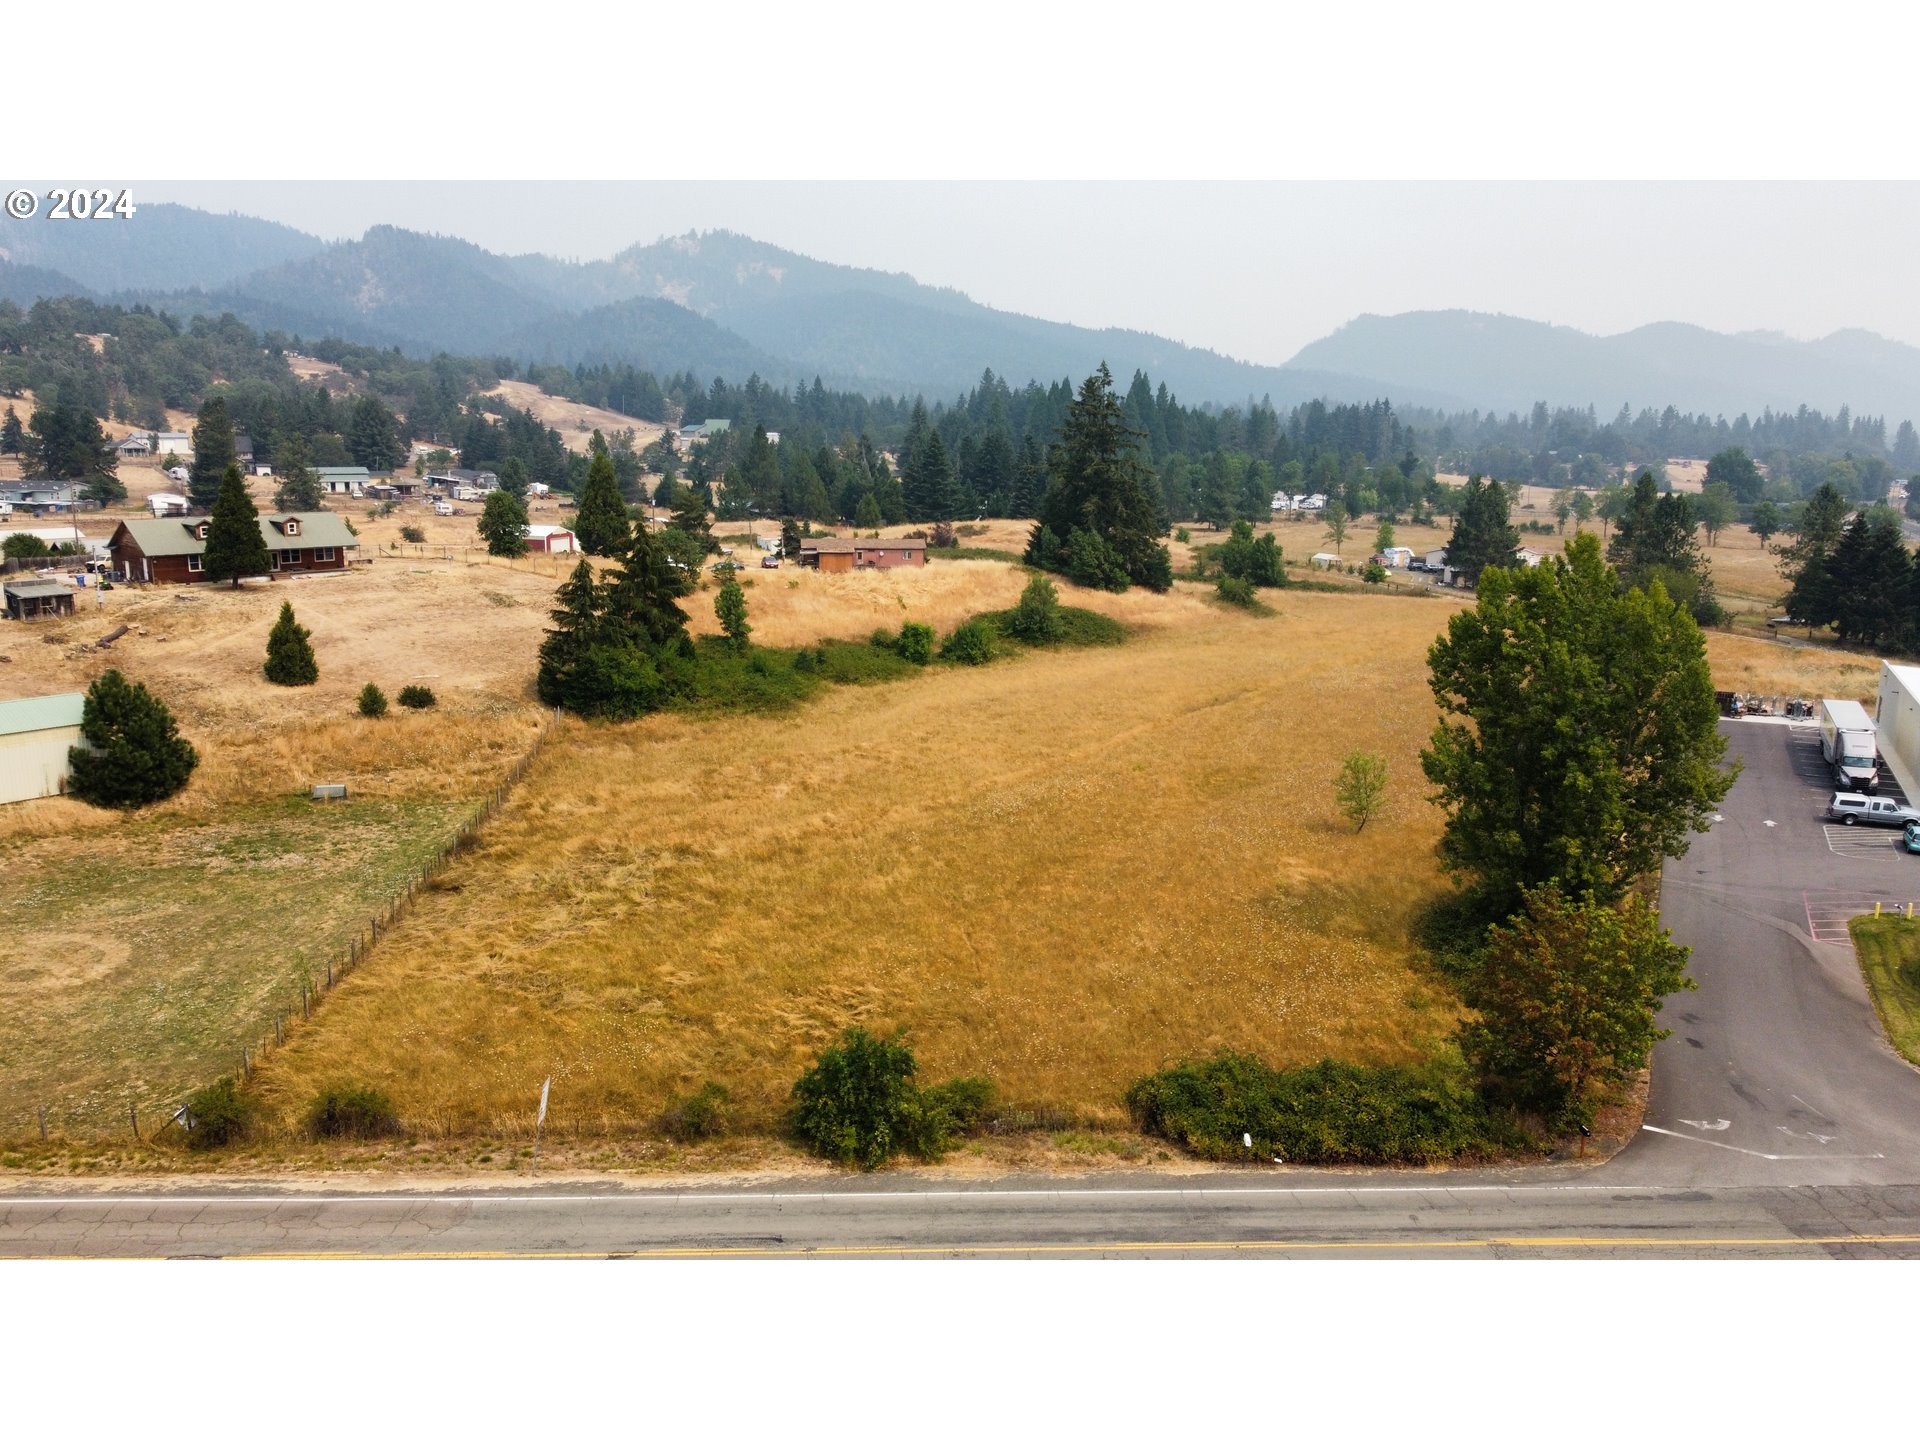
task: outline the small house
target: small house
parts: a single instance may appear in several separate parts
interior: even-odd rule
[[[153,454],[153,437],[151,432],[134,431],[114,446],[117,455],[123,458],[132,458]]]
[[[0,702],[0,804],[36,799],[63,793],[70,775],[69,752],[75,746],[83,744],[81,729],[86,695],[76,692]]]
[[[525,527],[529,553],[570,554],[577,552],[577,544],[573,531],[560,526],[543,524],[534,524]]]
[[[1448,552],[1446,546],[1428,551],[1424,560],[1424,568],[1431,571],[1441,571],[1447,568],[1447,556]]]
[[[1528,568],[1533,568],[1538,566],[1547,558],[1546,553],[1533,548],[1524,546],[1518,548],[1515,553],[1517,563]]]
[[[4,595],[5,612],[9,618],[20,621],[71,616],[74,612],[74,592],[72,586],[59,580],[28,579],[7,581],[0,590]]]
[[[23,510],[35,515],[70,512],[74,507],[78,498],[73,484],[41,478],[0,483],[0,500],[8,503],[11,510]]]
[[[828,572],[922,566],[926,563],[926,545],[924,540],[906,539],[838,539],[825,537],[803,539],[799,559],[802,566]]]

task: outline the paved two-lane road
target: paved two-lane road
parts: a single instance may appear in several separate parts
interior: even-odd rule
[[[1699,990],[1668,1002],[1673,1035],[1656,1052],[1647,1130],[1610,1164],[1429,1175],[1280,1172],[953,1184],[884,1177],[786,1186],[635,1188],[554,1185],[490,1191],[278,1194],[219,1186],[108,1196],[12,1190],[0,1202],[0,1255],[763,1256],[1188,1256],[1347,1257],[1623,1256],[1920,1257],[1920,1075],[1895,1057],[1880,1035],[1844,934],[1845,914],[1920,896],[1920,859],[1900,855],[1889,832],[1830,831],[1817,820],[1825,786],[1804,728],[1743,721],[1725,726],[1746,769],[1716,824],[1665,876],[1666,923],[1692,948]]]

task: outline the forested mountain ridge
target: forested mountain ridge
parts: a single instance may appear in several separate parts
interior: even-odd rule
[[[1895,420],[1920,416],[1920,349],[1859,330],[1843,330],[1818,340],[1800,341],[1767,332],[1724,335],[1693,325],[1665,321],[1608,337],[1509,316],[1452,310],[1362,316],[1302,350],[1288,363],[1367,375],[1396,395],[1416,389],[1445,389],[1480,410],[1523,411],[1542,399],[1550,405],[1598,406],[1605,413],[1624,402],[1636,408],[1651,403],[1728,415],[1810,407],[1878,413]]]
[[[1401,408],[1448,414],[1526,412],[1535,404],[1597,408],[1664,406],[1725,417],[1811,407],[1901,420],[1920,415],[1920,349],[1855,329],[1804,342],[1760,333],[1729,335],[1669,322],[1605,338],[1535,321],[1456,310],[1360,317],[1278,366],[1255,365],[1148,333],[1070,325],[995,310],[955,290],[923,284],[905,274],[823,262],[730,232],[689,233],[627,248],[608,260],[578,263],[541,255],[500,256],[463,240],[377,225],[359,239],[328,244],[282,225],[155,204],[128,222],[0,227],[0,297],[23,305],[52,294],[143,304],[182,317],[232,315],[261,330],[432,354],[494,355],[525,365],[598,365],[765,380],[786,387],[813,381],[871,396],[955,396],[987,370],[1048,385],[1106,363],[1117,376],[1144,369],[1190,404],[1245,407],[1262,396],[1283,409],[1317,398],[1358,404],[1390,395]]]
[[[221,215],[169,203],[141,204],[130,219],[58,222],[41,219],[0,223],[0,260],[57,272],[81,288],[57,293],[167,292],[215,289],[262,270],[312,256],[323,249],[324,241],[291,227],[239,214]]]

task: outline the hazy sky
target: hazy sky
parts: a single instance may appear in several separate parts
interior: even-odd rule
[[[376,222],[460,236],[492,250],[590,259],[685,230],[727,228],[828,261],[906,272],[1000,308],[1083,325],[1140,328],[1255,362],[1278,363],[1357,314],[1447,308],[1496,311],[1610,334],[1656,320],[1684,320],[1722,331],[1778,330],[1803,339],[1854,326],[1920,345],[1920,289],[1913,277],[1920,246],[1920,183],[1805,182],[900,182],[896,183],[186,182],[140,184],[138,197],[262,215],[331,239],[357,236]]]

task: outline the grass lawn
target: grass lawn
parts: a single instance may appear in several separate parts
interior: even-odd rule
[[[157,1124],[161,1106],[204,1082],[269,1031],[275,1014],[298,1010],[303,979],[318,981],[329,958],[344,954],[349,937],[441,844],[468,807],[441,800],[358,800],[322,807],[303,798],[231,808],[212,821],[165,815],[126,821],[110,830],[18,847],[9,861],[8,902],[0,912],[0,1134],[31,1134],[43,1105],[54,1133],[80,1137],[125,1129],[129,1101],[140,1103],[144,1127]]]
[[[1920,921],[1899,916],[1857,916],[1849,925],[1864,976],[1889,1040],[1908,1062],[1920,1065]]]

